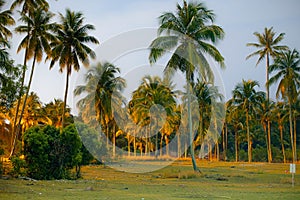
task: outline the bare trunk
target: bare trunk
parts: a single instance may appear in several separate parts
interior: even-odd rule
[[[280,137],[282,150],[283,158],[284,163],[286,163],[285,148],[284,148],[283,133],[283,129],[282,125],[279,125]]]
[[[268,149],[269,147],[268,154],[268,162],[271,163],[272,161],[272,156],[271,141],[271,124],[269,120],[267,121],[268,127]]]
[[[239,161],[238,148],[238,132],[236,129],[235,134],[235,161],[238,162]]]
[[[16,133],[14,137],[14,138],[10,155],[10,158],[13,154],[15,149],[16,143],[16,141],[20,133],[21,129],[21,124],[24,112],[26,105],[26,104],[30,89],[33,78],[33,75],[35,67],[36,58],[36,54],[35,53],[34,57],[31,70],[30,77],[26,92],[22,107],[22,109],[20,115],[19,121],[17,125]]]
[[[294,135],[293,140],[294,138],[294,150],[295,154],[294,152],[295,157],[294,159],[296,163],[297,161],[297,147],[296,143],[297,145],[296,141],[297,137],[296,132],[297,134],[296,125],[296,118],[297,117],[293,116],[294,120],[294,128],[293,132],[294,130]]]
[[[252,161],[251,148],[250,135],[249,120],[249,114],[247,109],[246,114],[246,123],[247,133],[248,149],[248,162],[250,163]]]
[[[266,58],[266,81],[268,84],[269,80],[269,69],[268,71],[269,67],[269,53],[267,53]],[[267,100],[269,103],[269,86],[267,83],[266,88]]]
[[[65,114],[66,110],[67,100],[69,85],[69,81],[70,71],[69,72],[70,66],[67,67],[66,80],[66,84],[64,98],[64,102],[62,116],[62,120],[61,131],[61,133],[63,129],[65,124]]]

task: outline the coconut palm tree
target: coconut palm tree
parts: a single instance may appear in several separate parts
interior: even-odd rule
[[[117,75],[120,71],[120,69],[112,64],[107,62],[103,63],[99,63],[91,67],[87,72],[85,76],[85,80],[86,84],[77,86],[74,91],[74,95],[77,96],[87,93],[86,96],[81,99],[77,102],[77,107],[79,108],[80,114],[84,122],[96,127],[101,124],[103,129],[106,133],[106,143],[108,148],[109,131],[112,131],[112,121],[114,126],[115,125],[113,117],[112,108],[116,104],[120,104],[120,102],[115,102],[120,99],[116,97],[119,92],[124,88],[126,84],[124,79]],[[115,133],[113,133],[113,137],[115,137]],[[114,96],[112,96],[114,92]]]
[[[18,33],[26,33],[27,35],[23,39],[20,44],[17,51],[19,52],[21,49],[25,48],[25,51],[27,51],[27,59],[33,58],[30,75],[22,107],[20,117],[18,120],[18,128],[22,120],[22,118],[26,104],[30,89],[36,64],[42,61],[44,52],[49,56],[51,51],[50,45],[50,41],[56,40],[53,33],[57,27],[56,23],[51,22],[53,14],[45,11],[41,6],[33,11],[32,16],[28,16],[25,14],[21,14],[21,20],[26,24],[18,26],[15,30]],[[16,129],[16,137],[18,134],[19,128]],[[13,154],[13,149],[12,152]]]
[[[4,6],[5,2],[4,0],[0,0],[0,39],[0,46],[1,48],[7,46],[8,44],[8,43],[4,41],[6,40],[12,36],[12,34],[10,30],[9,31],[8,26],[14,25],[15,23],[15,21],[12,16],[12,12],[9,10],[4,10],[3,12],[2,7]]]
[[[88,35],[88,31],[95,29],[93,25],[89,24],[84,24],[84,18],[82,12],[76,12],[66,9],[66,13],[64,17],[60,12],[60,19],[61,23],[56,33],[57,40],[52,44],[52,56],[47,58],[51,59],[50,70],[56,62],[59,62],[60,72],[66,71],[66,82],[64,98],[64,107],[62,117],[62,128],[64,127],[65,115],[69,85],[69,78],[71,74],[73,69],[77,72],[80,68],[80,60],[85,67],[89,66],[89,56],[93,59],[96,57],[95,52],[91,48],[86,45],[86,43],[90,43],[98,44],[99,42],[95,37]]]
[[[151,136],[155,136],[155,156],[158,157],[158,132],[162,133],[164,127],[165,133],[169,132],[167,127],[171,127],[172,121],[172,116],[177,115],[173,108],[176,108],[175,93],[172,89],[173,87],[171,83],[166,80],[161,80],[161,78],[157,76],[152,77],[148,75],[144,77],[143,76],[141,84],[138,89],[133,92],[132,99],[130,102],[131,105],[132,115],[138,116],[136,123],[139,124],[147,125],[150,128],[149,135],[146,135],[146,139],[150,139]],[[164,109],[166,115],[162,115],[163,111],[160,109]],[[146,140],[146,148],[149,141]],[[162,108],[158,107],[162,105]],[[151,111],[151,116],[149,115]]]
[[[190,84],[193,80],[196,71],[198,71],[202,79],[212,81],[213,77],[213,74],[204,55],[208,55],[224,67],[224,59],[220,53],[213,44],[224,37],[224,32],[222,28],[213,24],[215,17],[213,11],[207,9],[207,7],[202,3],[188,3],[184,0],[183,2],[183,6],[177,4],[177,9],[175,13],[169,12],[164,13],[159,17],[160,25],[158,32],[159,36],[150,44],[151,51],[149,57],[150,63],[155,63],[157,60],[168,52],[175,49],[174,53],[171,57],[166,66],[166,71],[171,71],[178,70],[185,73],[187,84]],[[190,134],[190,148],[193,166],[194,170],[197,171],[197,167],[194,154],[193,146],[194,136],[192,132],[192,126],[190,104],[190,98],[189,96],[188,107],[189,130]],[[189,87],[187,87],[187,93],[190,94]]]
[[[12,4],[10,10],[12,11],[17,8],[16,7],[20,6],[22,7],[21,12],[20,12],[22,16],[33,17],[34,13],[34,12],[37,8],[42,9],[43,9],[48,12],[49,5],[46,0],[15,0]],[[20,107],[21,99],[24,93],[25,87],[24,89],[26,71],[27,69],[27,61],[31,58],[28,54],[29,43],[26,44],[24,44],[23,48],[25,49],[24,60],[22,68],[21,83],[20,88],[17,95],[18,101],[17,107],[16,111],[15,116],[19,116],[19,111]],[[15,133],[16,129],[17,121],[17,117],[15,117],[13,124],[12,132]],[[29,27],[30,25],[28,21],[27,24],[28,28],[27,33],[27,37],[30,37]],[[26,41],[29,42],[29,41],[30,40]]]
[[[281,149],[282,149],[283,159],[284,163],[286,163],[285,147],[284,144],[284,134],[283,136],[285,126],[284,125],[286,122],[288,118],[288,110],[286,107],[286,103],[282,102],[277,102],[275,105],[274,109],[270,112],[273,112],[272,115],[275,116],[275,119],[277,122],[280,135]]]
[[[43,114],[49,118],[49,124],[56,127],[57,128],[61,127],[61,120],[63,107],[64,103],[62,100],[58,99],[55,99],[49,103],[46,104],[43,108]],[[66,109],[65,116],[67,122],[70,122],[68,123],[69,125],[72,121],[72,118],[70,114],[71,110],[68,106]]]
[[[12,4],[10,9],[13,10],[17,7],[19,6],[23,7],[21,9],[21,13],[24,14],[30,15],[30,14],[35,8],[40,7],[42,7],[46,10],[44,11],[48,11],[49,5],[47,1],[48,0],[15,0]]]
[[[246,118],[245,124],[247,133],[248,151],[248,162],[252,161],[251,145],[252,143],[250,137],[250,129],[249,122],[251,119],[251,114],[255,113],[266,95],[262,92],[257,92],[254,87],[259,86],[259,85],[257,81],[248,80],[248,81],[243,80],[242,83],[238,83],[232,93],[233,93],[232,101],[233,105],[234,105],[238,107],[238,109],[243,110],[244,113]]]
[[[261,104],[261,105],[258,110],[258,113],[262,127],[266,136],[266,144],[267,148],[268,162],[271,163],[272,161],[272,157],[271,132],[271,123],[273,120],[273,116],[272,111],[274,110],[274,106],[275,106],[273,101],[269,101],[266,99],[264,99]]]
[[[296,145],[295,137],[293,131],[293,104],[296,103],[298,95],[297,91],[300,87],[300,58],[299,53],[296,49],[290,50],[282,52],[276,58],[273,65],[272,64],[269,68],[270,73],[276,73],[269,79],[268,85],[273,85],[279,81],[278,88],[276,94],[277,99],[281,93],[283,99],[287,100],[289,108],[289,123],[292,151],[293,158],[293,162],[295,161],[296,157],[295,147]]]
[[[266,59],[266,84],[269,80],[269,73],[270,57],[275,58],[278,54],[280,51],[288,49],[287,48],[287,46],[281,45],[278,44],[284,39],[284,33],[280,33],[275,39],[275,35],[277,33],[273,31],[273,27],[269,28],[265,28],[263,33],[261,34],[257,32],[252,33],[257,37],[258,43],[248,43],[247,46],[251,46],[260,49],[256,51],[247,56],[246,59],[248,59],[254,56],[259,56],[259,58],[256,64],[256,67],[262,60]],[[269,86],[266,85],[266,88],[267,100],[269,100]]]

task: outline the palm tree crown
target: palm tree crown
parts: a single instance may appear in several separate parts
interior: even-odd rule
[[[62,127],[64,126],[65,112],[66,105],[67,101],[69,82],[69,77],[72,71],[72,67],[77,72],[80,68],[80,60],[85,66],[89,66],[89,56],[93,59],[96,57],[95,52],[89,47],[84,43],[89,43],[89,42],[97,44],[99,43],[95,37],[88,35],[88,31],[95,29],[93,25],[88,24],[84,24],[84,18],[82,12],[73,12],[67,8],[65,17],[61,13],[60,15],[61,23],[57,32],[56,37],[56,41],[52,45],[52,54],[47,58],[51,59],[50,68],[51,69],[57,61],[59,64],[61,73],[66,67],[66,85],[64,99],[64,106],[62,118]]]
[[[257,66],[265,57],[266,59],[266,84],[269,80],[269,73],[268,69],[270,64],[270,55],[273,59],[274,58],[278,55],[280,51],[288,49],[287,48],[287,46],[279,45],[279,44],[284,38],[285,33],[280,33],[275,39],[275,34],[277,34],[273,31],[273,27],[269,28],[264,28],[264,33],[260,34],[261,33],[256,32],[253,34],[257,37],[258,43],[248,43],[247,46],[251,46],[260,49],[256,51],[247,56],[246,59],[248,59],[254,56],[259,56],[259,58],[256,64]],[[267,94],[267,100],[269,100],[269,88],[270,87],[266,86]]]

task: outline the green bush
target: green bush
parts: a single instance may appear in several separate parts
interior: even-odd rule
[[[267,153],[267,149],[261,146],[257,145],[256,148],[253,149],[252,156],[253,154],[252,158],[254,162],[267,162],[268,160]]]
[[[81,168],[78,167],[81,162],[82,157],[81,154],[81,141],[76,129],[74,125],[70,125],[64,129],[61,134],[59,130],[52,126],[46,126],[44,127],[38,126],[27,130],[24,135],[24,150],[25,160],[28,168],[27,175],[35,179],[55,179],[70,178],[70,170],[76,166],[77,169]],[[79,174],[79,170],[77,170],[76,178]]]
[[[26,175],[26,164],[25,160],[22,159],[16,156],[15,156],[11,158],[12,166],[12,168],[10,172],[10,175],[14,177],[22,176]]]

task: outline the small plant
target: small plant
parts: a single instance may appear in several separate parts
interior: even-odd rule
[[[11,160],[13,168],[12,169],[10,172],[10,174],[14,177],[22,176],[26,175],[26,164],[25,160],[24,160],[20,158],[15,156],[14,158],[13,156]]]

